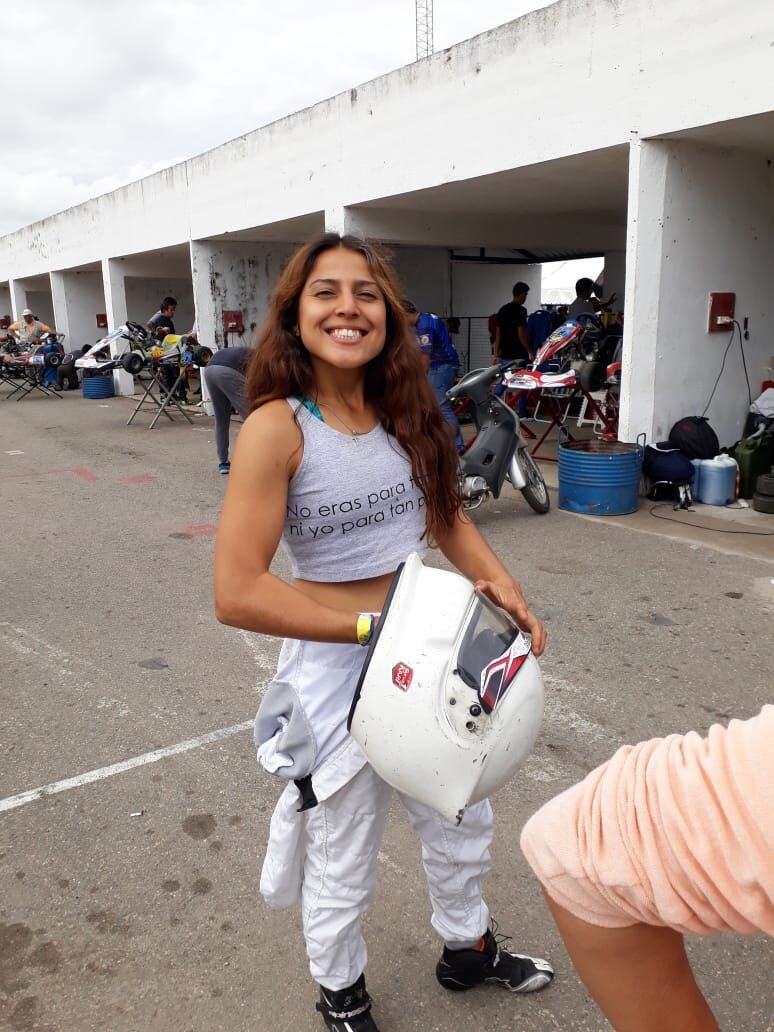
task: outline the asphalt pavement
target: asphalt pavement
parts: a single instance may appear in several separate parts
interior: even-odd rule
[[[320,1028],[296,910],[272,911],[263,904],[257,885],[270,816],[281,786],[257,769],[249,726],[277,658],[278,642],[218,625],[213,614],[211,559],[225,479],[217,474],[211,419],[199,414],[147,430],[149,416],[125,427],[131,408],[127,400],[85,401],[79,395],[0,402],[0,509],[2,520],[0,647],[0,1028],[46,1032],[303,1032]],[[753,716],[772,695],[774,563],[766,551],[730,554],[717,535],[683,538],[557,512],[539,517],[513,493],[480,509],[475,519],[549,628],[550,644],[543,665],[549,694],[539,744],[518,778],[495,796],[496,839],[486,899],[518,949],[551,957],[558,969],[554,985],[542,994],[517,999],[491,986],[462,995],[444,993],[433,976],[440,944],[432,929],[418,846],[399,807],[393,810],[380,856],[379,892],[365,925],[370,952],[367,978],[381,1032],[452,1032],[467,1027],[584,1032],[607,1027],[573,973],[535,882],[518,849],[518,831],[538,806],[629,741]],[[774,1028],[774,949],[770,940],[728,936],[690,941],[691,958],[724,1032],[771,1032]]]

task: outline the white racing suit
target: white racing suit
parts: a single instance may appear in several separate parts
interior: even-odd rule
[[[366,652],[358,645],[326,644],[287,640],[282,647],[278,669],[255,721],[259,761],[268,771],[299,780],[311,771],[311,801],[308,781],[300,789],[291,779],[273,813],[260,887],[266,902],[278,908],[301,902],[304,932],[312,977],[327,989],[338,990],[354,985],[366,966],[367,953],[360,922],[374,894],[378,856],[392,790],[373,770],[355,741],[346,732],[346,719]],[[432,924],[448,946],[459,949],[475,945],[487,929],[490,914],[482,896],[482,880],[489,870],[493,820],[488,800],[469,807],[461,824],[455,827],[430,808],[399,793],[420,842],[432,907]]]

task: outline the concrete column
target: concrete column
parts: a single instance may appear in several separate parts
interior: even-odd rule
[[[219,326],[212,269],[217,246],[211,242],[190,241],[190,255],[195,314],[198,335],[200,343],[215,348],[222,345],[222,317]]]
[[[634,441],[639,433],[645,433],[650,442],[653,438],[655,399],[655,371],[657,352],[661,272],[663,249],[663,223],[668,155],[668,144],[660,141],[642,141],[635,137],[630,143],[628,217],[626,263],[626,294],[624,314],[624,333],[619,438],[625,441]]]
[[[197,334],[199,342],[215,349],[222,345],[222,333],[218,333],[218,308],[214,288],[214,282],[211,271],[216,250],[216,245],[207,242],[191,241],[190,246],[191,269]],[[206,415],[213,415],[212,403],[206,380],[206,369],[201,377],[202,407]]]
[[[58,333],[64,333],[69,342],[71,334],[65,278],[65,273],[51,271],[49,275],[55,324]]]
[[[12,321],[16,322],[21,319],[21,314],[27,304],[26,290],[18,280],[9,280],[9,291],[10,293]]]
[[[127,321],[127,309],[125,280],[123,272],[118,262],[114,259],[107,258],[102,260],[102,274],[106,311],[108,323],[108,331],[112,332]],[[114,385],[116,393],[125,396],[132,396],[134,392],[134,377],[123,369],[115,369],[113,373]],[[120,352],[118,347],[112,346],[111,351],[116,358]]]
[[[759,391],[771,352],[770,330],[774,313],[770,283],[774,257],[774,171],[764,155],[679,141],[636,141],[631,146],[629,233],[621,420],[621,438],[632,441],[640,431],[656,442],[667,437],[673,424],[684,416],[706,414],[723,447],[732,445],[741,435],[749,403],[745,364],[753,400]],[[735,317],[742,325],[748,319],[748,338],[742,342],[731,336],[733,324],[711,333],[708,329],[709,299],[712,292],[730,292],[736,295]]]
[[[353,210],[344,205],[336,203],[325,207],[325,232],[334,232],[342,235],[349,234],[362,237],[367,235],[366,228],[361,220]]]
[[[11,297],[8,283],[0,284],[0,318],[6,317],[11,318]]]
[[[114,259],[107,258],[102,260],[102,271],[103,285],[108,326],[110,332],[122,325],[126,322],[128,315],[127,309],[125,279],[120,264]]]

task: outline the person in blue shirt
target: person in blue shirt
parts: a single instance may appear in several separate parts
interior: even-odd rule
[[[415,304],[406,299],[403,303],[409,322],[414,328],[419,349],[424,357],[429,379],[440,405],[444,417],[454,430],[455,442],[458,452],[463,452],[464,443],[457,418],[446,395],[453,384],[460,364],[459,356],[451,340],[446,324],[436,314],[419,312]]]

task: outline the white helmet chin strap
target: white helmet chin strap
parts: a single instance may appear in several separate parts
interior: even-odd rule
[[[539,667],[527,640],[504,612],[475,591],[470,583],[460,575],[424,566],[418,556],[413,553],[395,576],[353,700],[349,721],[350,731],[377,772],[392,786],[435,809],[452,822],[460,822],[467,806],[484,798],[511,778],[532,749],[539,730],[543,708],[543,685]]]

